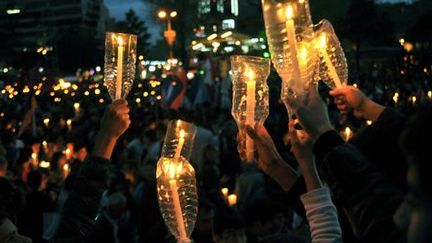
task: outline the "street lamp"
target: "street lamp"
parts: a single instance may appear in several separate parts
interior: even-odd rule
[[[166,40],[169,47],[169,58],[172,59],[173,57],[173,46],[175,39],[176,35],[176,31],[172,30],[171,19],[176,17],[179,14],[175,11],[171,11],[169,14],[164,10],[160,10],[158,13],[158,17],[161,19],[166,19],[167,21],[167,28],[165,32],[164,30],[164,36]]]

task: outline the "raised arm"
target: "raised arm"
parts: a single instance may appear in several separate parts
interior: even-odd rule
[[[403,238],[401,232],[396,229],[392,217],[398,206],[402,200],[402,193],[381,173],[353,146],[345,143],[332,127],[328,118],[327,109],[324,103],[321,99],[315,86],[311,85],[308,96],[305,104],[294,98],[287,98],[289,103],[304,129],[310,136],[314,142],[314,152],[321,177],[328,185],[332,192],[335,203],[343,207],[356,235],[357,236],[368,242],[400,242]]]
[[[95,229],[95,218],[98,212],[101,195],[107,184],[107,172],[109,164],[109,160],[118,138],[128,127],[130,123],[129,114],[129,109],[125,100],[117,100],[108,106],[101,121],[100,129],[92,155],[89,159],[84,162],[82,167],[61,213],[61,220],[53,242],[91,242],[91,237]]]
[[[298,162],[305,180],[307,192],[300,197],[306,211],[306,216],[310,226],[312,241],[314,243],[331,243],[342,242],[342,235],[341,228],[339,224],[337,210],[331,199],[330,190],[323,186],[317,171],[315,164],[315,159],[313,153],[313,144],[306,132],[296,130],[294,126],[295,123],[292,120],[289,124],[289,128],[290,142],[292,147],[292,151]]]

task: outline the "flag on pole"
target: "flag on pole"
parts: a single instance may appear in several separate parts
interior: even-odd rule
[[[182,68],[175,73],[175,86],[173,82],[170,86],[169,86],[166,97],[165,101],[168,107],[172,109],[178,109],[180,108],[185,97],[186,92],[187,88],[187,78],[186,71]]]
[[[18,136],[21,136],[24,132],[30,125],[32,122],[32,132],[33,136],[36,136],[36,129],[35,112],[38,105],[36,99],[34,95],[33,95],[31,99],[31,103],[30,108],[26,113],[22,122],[20,129],[18,133]]]

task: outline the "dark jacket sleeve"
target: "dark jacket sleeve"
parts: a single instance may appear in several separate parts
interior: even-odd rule
[[[393,215],[403,199],[403,193],[396,187],[359,152],[353,145],[345,144],[341,137],[334,131],[329,131],[322,135],[316,142],[314,146],[314,151],[322,179],[327,183],[333,194],[334,202],[343,208],[347,216],[351,223],[354,233],[360,238],[366,242],[403,242],[403,235],[395,226],[393,220]]]
[[[106,186],[108,166],[109,166],[109,161],[101,158],[91,157],[83,163],[77,178],[61,213],[61,220],[53,242],[87,242],[84,240],[91,235],[95,226],[95,218],[97,215],[100,203],[102,193]]]
[[[405,126],[406,121],[406,117],[396,110],[391,108],[386,108],[375,122],[356,133],[354,137],[350,139],[349,143],[353,144],[371,163],[379,169],[396,185],[402,189],[406,189],[406,184],[407,164],[404,156],[399,146],[399,137]]]

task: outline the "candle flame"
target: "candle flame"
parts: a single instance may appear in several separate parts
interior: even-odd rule
[[[224,196],[228,195],[228,188],[222,188],[221,191]]]
[[[64,164],[63,169],[64,171],[68,171],[69,169],[69,164]]]
[[[288,5],[286,11],[286,15],[287,19],[292,19],[294,16],[294,11],[291,5]]]
[[[180,139],[184,139],[185,135],[185,133],[183,129],[181,130],[180,131],[179,135]]]
[[[171,179],[175,179],[176,177],[176,169],[175,164],[171,162],[168,166],[168,171],[170,180]]]
[[[308,57],[307,48],[304,46],[302,46],[300,53],[300,61],[302,64],[306,64],[307,62]]]
[[[246,75],[247,73],[248,81],[253,81],[255,77],[253,70],[249,68],[247,68]]]
[[[40,161],[42,162],[38,165],[42,168],[49,168],[50,166],[50,162],[44,161]]]
[[[77,109],[80,107],[80,103],[74,103],[74,108]]]
[[[72,124],[72,120],[70,119],[68,119],[66,123],[68,123],[66,124],[70,126]]]
[[[123,46],[123,40],[121,36],[119,36],[118,35],[117,40],[119,46]]]
[[[319,47],[322,48],[326,48],[327,38],[325,33],[322,33],[322,34],[320,38]]]

